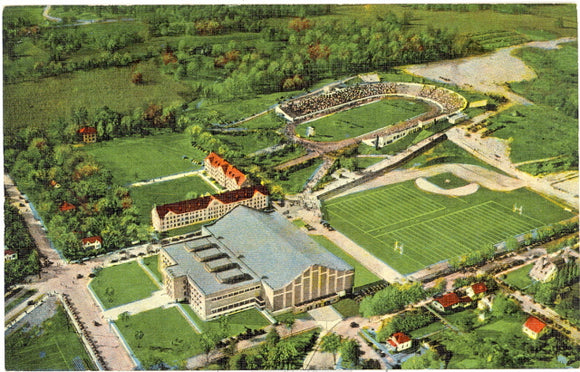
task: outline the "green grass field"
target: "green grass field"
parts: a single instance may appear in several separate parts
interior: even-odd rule
[[[271,324],[258,310],[252,308],[247,310],[246,310],[229,315],[227,315],[227,337],[234,336],[244,332],[246,327],[253,329],[261,329]],[[183,307],[186,312],[190,315],[195,322],[204,332],[208,331],[219,332],[221,331],[221,326],[218,320],[204,321],[199,318],[188,304],[184,304]]]
[[[355,270],[355,275],[354,288],[359,287],[371,283],[375,282],[381,279],[375,275],[362,265],[358,261],[348,254],[346,253],[332,242],[323,236],[315,235],[309,236],[314,240],[320,244],[333,254],[343,260],[348,264],[352,266]]]
[[[275,145],[279,143],[281,138],[276,134],[272,132],[265,132],[261,133],[252,133],[245,135],[238,135],[236,136],[224,134],[216,134],[215,137],[227,144],[232,150],[239,151],[245,154],[248,154]]]
[[[102,269],[91,282],[90,286],[105,308],[107,309],[149,297],[153,291],[160,290],[157,286],[139,265],[136,261],[109,267]],[[112,295],[107,294],[108,287],[113,289]]]
[[[437,175],[427,178],[428,181],[444,189],[451,189],[464,186],[470,183],[455,176],[451,173],[442,173]]]
[[[386,186],[325,201],[326,218],[335,227],[380,259],[402,274],[408,274],[432,264],[482,248],[487,244],[500,242],[511,236],[527,232],[531,229],[574,216],[539,195],[524,189],[503,193],[495,192],[482,188],[474,194],[459,198],[425,193],[416,188],[413,180],[407,182]],[[513,203],[524,206],[524,215],[512,213]],[[396,242],[404,247],[402,255],[394,250]]]
[[[532,278],[528,275],[534,264],[529,264],[511,272],[506,275],[505,282],[514,286],[520,289],[524,289],[528,287],[528,286],[532,284]]]
[[[62,306],[58,306],[57,313],[51,318],[45,321],[42,325],[25,332],[21,329],[6,337],[5,342],[5,369],[26,371],[37,370],[76,370],[72,360],[78,356],[89,370],[96,370],[80,339],[75,332]]]
[[[93,156],[99,163],[112,172],[115,182],[122,185],[183,172],[200,169],[202,165],[191,163],[192,159],[202,163],[206,154],[199,150],[192,147],[189,139],[185,134],[171,133],[142,138],[138,137],[128,137],[115,140],[87,145],[83,147],[84,151]],[[183,155],[189,157],[184,160]]]
[[[60,117],[68,118],[72,108],[85,106],[88,110],[90,117],[98,109],[107,106],[113,110],[120,112],[129,112],[138,107],[145,107],[150,103],[165,105],[185,102],[179,93],[186,92],[188,88],[183,84],[174,80],[169,76],[162,74],[152,61],[137,64],[144,77],[145,84],[137,85],[131,83],[132,67],[97,69],[86,71],[79,71],[68,74],[5,86],[4,95],[4,130],[15,130],[28,126],[44,126],[49,122]],[[43,97],[31,101],[30,97]]]
[[[322,163],[322,160],[318,157],[313,164],[307,167],[300,169],[289,174],[287,180],[283,180],[275,181],[275,183],[283,187],[283,188],[286,193],[293,194],[301,192],[305,184],[309,178]]]
[[[217,191],[205,182],[201,177],[194,175],[168,181],[137,187],[132,187],[130,190],[131,196],[139,212],[139,218],[141,223],[146,224],[151,224],[151,211],[154,204],[159,205],[176,202],[188,199],[189,193],[195,193],[196,196],[190,194],[189,198],[198,197],[208,194],[213,194]]]
[[[160,282],[163,282],[162,274],[159,270],[158,261],[159,256],[157,255],[154,255],[143,258],[144,265],[145,264],[157,278]]]
[[[307,126],[312,126],[315,130],[315,135],[309,139],[323,142],[343,140],[361,135],[383,127],[386,127],[411,118],[428,111],[428,106],[422,102],[397,98],[387,98],[370,104],[326,116],[315,121],[296,127],[296,133],[305,138]]]
[[[159,308],[139,313],[131,316],[125,321],[120,319],[115,322],[136,356],[146,369],[160,361],[166,363],[171,366],[175,366],[185,359],[203,352],[200,343],[201,335],[197,333],[179,310],[175,306],[167,309]],[[143,332],[143,336],[140,340],[135,337],[138,331]]]

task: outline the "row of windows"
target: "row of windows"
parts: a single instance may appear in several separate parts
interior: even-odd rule
[[[246,289],[230,293],[226,294],[227,295],[219,296],[214,298],[208,299],[211,301],[217,301],[223,299],[228,298],[244,293],[255,290],[259,290],[261,288],[261,284],[257,286],[251,287]]]
[[[228,310],[246,305],[253,302],[258,303],[257,299],[253,298],[225,306],[218,308],[212,310],[211,313],[214,314]]]

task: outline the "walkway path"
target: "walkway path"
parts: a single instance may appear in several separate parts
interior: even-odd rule
[[[174,303],[174,300],[163,290],[159,290],[152,293],[150,297],[112,308],[103,312],[106,319],[117,320],[119,315],[125,312],[132,314],[136,314],[164,306]]]

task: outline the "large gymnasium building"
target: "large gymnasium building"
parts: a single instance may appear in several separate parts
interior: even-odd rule
[[[331,303],[352,290],[354,279],[354,271],[352,267],[326,250],[277,212],[268,213],[242,206],[238,206],[214,223],[203,226],[201,236],[162,247],[159,257],[159,266],[162,273],[165,290],[176,301],[187,300],[201,319],[206,320],[254,306],[275,312],[287,310],[301,311]]]

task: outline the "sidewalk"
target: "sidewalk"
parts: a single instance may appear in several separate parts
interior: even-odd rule
[[[146,311],[165,306],[174,302],[175,301],[168,296],[163,289],[152,293],[150,297],[127,304],[115,307],[104,311],[105,318],[115,321],[121,313],[127,312],[131,314],[134,314]]]

